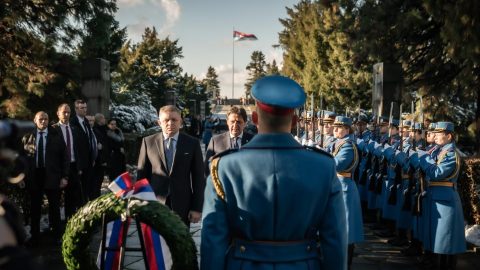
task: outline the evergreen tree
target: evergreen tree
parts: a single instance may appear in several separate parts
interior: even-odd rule
[[[266,68],[266,75],[280,75],[280,71],[278,67],[275,59],[273,59],[271,64],[269,63],[267,63]]]
[[[126,39],[126,28],[120,29],[118,21],[116,21],[113,14],[107,13],[99,13],[98,15],[90,19],[86,24],[86,34],[83,38],[78,48],[78,57],[81,63],[84,59],[95,58],[102,58],[109,61],[110,65],[110,71],[114,71],[117,67],[120,57],[120,50]]]
[[[279,34],[279,45],[284,49],[282,73],[294,79],[302,85],[308,94],[313,93],[316,95],[323,94],[327,103],[332,101],[331,86],[322,82],[328,81],[325,76],[330,68],[327,53],[328,46],[319,33],[322,31],[321,18],[324,7],[315,2],[302,0],[292,8],[287,8],[287,12],[288,18],[279,20],[285,28]]]
[[[115,11],[116,7],[115,0],[100,0],[96,1],[88,0],[44,1],[16,0],[4,0],[0,4],[0,113],[13,117],[28,117],[32,110],[27,103],[31,97],[41,97],[45,95],[46,85],[53,82],[58,76],[55,71],[55,66],[59,63],[52,63],[52,59],[62,58],[55,55],[56,48],[65,48],[66,52],[82,35],[85,31],[85,24],[100,12],[110,13]]]
[[[220,96],[220,87],[219,85],[220,83],[218,79],[218,76],[215,70],[212,66],[209,66],[207,72],[205,79],[202,80],[204,86],[205,86],[208,99],[213,100]]]
[[[250,96],[251,88],[255,81],[265,76],[266,74],[266,66],[265,55],[260,51],[253,51],[251,57],[251,62],[247,65],[246,69],[248,70],[248,76],[247,81],[245,84],[245,96],[249,97]]]
[[[182,57],[182,48],[178,46],[178,40],[170,40],[168,37],[164,39],[159,39],[155,28],[146,28],[140,43],[132,45],[128,42],[123,46],[120,52],[120,60],[117,71],[112,75],[115,86],[124,91],[138,91],[148,93],[152,100],[152,104],[157,108],[165,105],[165,93],[168,91],[177,91],[177,85],[178,79],[181,75],[182,69],[178,63],[178,59]]]

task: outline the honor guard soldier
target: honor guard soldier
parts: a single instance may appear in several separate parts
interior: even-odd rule
[[[352,261],[354,248],[354,243],[362,242],[364,239],[362,214],[359,195],[356,184],[353,180],[353,173],[358,163],[358,151],[356,146],[352,139],[351,134],[352,121],[349,117],[341,116],[337,116],[333,124],[334,130],[335,141],[332,145],[332,155],[334,156],[337,170],[337,176],[342,185],[343,197],[345,203],[347,223],[348,243],[348,265],[350,269]]]
[[[335,140],[335,138],[333,134],[333,127],[332,125],[336,116],[337,115],[333,112],[329,111],[324,111],[323,114],[323,123],[324,127],[323,128],[324,138],[323,145],[319,145],[320,147],[324,149],[328,149],[330,146]]]
[[[295,108],[305,103],[305,92],[294,80],[281,76],[267,76],[256,81],[252,88],[252,95],[256,102],[256,112],[251,116],[258,127],[259,133],[240,149],[222,153],[213,158],[211,164],[211,172],[205,192],[201,249],[201,268],[210,270],[227,269],[346,269],[347,242],[345,212],[342,188],[335,171],[335,162],[331,155],[315,148],[302,147],[290,133]]]
[[[433,133],[435,133],[435,143],[440,148],[431,155],[427,154],[427,152],[418,150],[418,158],[419,166],[425,174],[428,186],[428,190],[424,207],[426,208],[424,239],[424,245],[427,250],[431,250],[436,256],[436,266],[447,267],[444,269],[455,269],[456,263],[456,254],[460,254],[466,252],[466,244],[465,240],[463,211],[459,195],[457,189],[457,181],[460,169],[460,157],[457,151],[454,139],[454,127],[452,122],[437,122]]]
[[[367,129],[367,124],[369,123],[369,119],[367,115],[363,113],[360,113],[357,119],[356,128],[356,142],[358,147],[359,153],[359,166],[358,164],[355,177],[357,178],[358,188],[363,209],[366,210],[367,205],[367,192],[368,192],[366,184],[367,180],[367,172],[370,166],[371,166],[371,162],[368,162],[369,157],[368,156],[367,146],[372,134],[370,130]]]

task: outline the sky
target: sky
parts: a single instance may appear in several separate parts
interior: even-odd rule
[[[140,42],[145,28],[154,26],[157,30],[160,38],[178,39],[178,44],[183,48],[183,58],[179,60],[184,72],[192,74],[198,79],[203,79],[209,66],[214,67],[219,77],[221,92],[221,96],[232,97],[232,65],[235,71],[234,84],[234,97],[238,98],[244,95],[245,90],[244,86],[248,73],[246,69],[253,51],[260,50],[265,54],[267,63],[275,59],[278,65],[282,66],[282,50],[278,48],[273,48],[272,45],[278,44],[278,33],[284,29],[278,19],[287,17],[286,7],[293,7],[299,0],[165,0],[116,0],[119,8],[116,15],[121,27],[127,27],[128,38],[135,42]],[[255,41],[241,41],[233,43],[233,29],[242,32],[255,35],[259,39]]]

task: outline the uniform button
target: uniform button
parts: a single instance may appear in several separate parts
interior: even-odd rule
[[[309,244],[306,248],[307,251],[311,251],[311,246]]]
[[[242,245],[243,246],[239,246],[241,247],[239,248],[241,253],[244,253],[246,251],[246,247]]]

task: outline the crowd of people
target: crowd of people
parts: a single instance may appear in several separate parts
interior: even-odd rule
[[[35,131],[22,137],[20,154],[26,165],[26,175],[24,179],[24,185],[28,191],[29,203],[30,215],[24,218],[30,223],[30,238],[27,244],[32,246],[39,245],[41,229],[40,223],[42,206],[45,194],[48,201],[48,219],[49,229],[45,232],[55,242],[59,244],[64,226],[61,217],[60,206],[63,201],[64,207],[65,222],[84,204],[100,196],[101,186],[106,175],[112,180],[125,171],[124,138],[122,132],[116,125],[115,119],[111,119],[107,122],[104,115],[98,113],[93,116],[87,114],[87,103],[82,100],[76,100],[73,105],[74,114],[67,103],[60,104],[57,109],[56,121],[44,111],[38,111],[34,117]]]
[[[190,130],[191,136],[181,131],[183,124],[181,110],[169,104],[160,108],[158,121],[161,131],[142,139],[137,165],[137,179],[147,178],[159,201],[178,214],[187,227],[192,223],[202,222],[200,269],[269,269],[274,266],[283,269],[351,269],[355,243],[364,241],[364,222],[372,224],[379,235],[391,238],[389,245],[404,246],[404,256],[423,255],[422,267],[426,269],[455,269],[456,255],[465,252],[466,246],[463,228],[463,212],[456,185],[460,163],[455,144],[453,123],[447,122],[430,123],[425,129],[423,124],[408,120],[368,116],[362,112],[352,117],[328,111],[319,112],[315,118],[313,112],[296,123],[295,110],[305,103],[306,96],[303,88],[291,79],[281,76],[266,76],[253,84],[251,93],[256,102],[256,108],[251,117],[259,134],[246,132],[248,117],[244,108],[232,106],[226,118],[228,130],[220,134],[213,134],[214,119],[201,123],[200,118]],[[60,104],[57,111],[58,121],[52,124],[47,112],[37,112],[34,119],[36,131],[23,137],[22,143],[29,170],[25,179],[31,198],[31,243],[35,244],[40,233],[40,210],[44,193],[49,201],[49,224],[55,238],[59,239],[62,229],[60,218],[60,199],[63,194],[66,220],[80,207],[99,196],[101,183],[106,174],[111,180],[125,170],[124,137],[113,118],[108,121],[100,114],[88,117],[86,101],[78,100],[74,102],[75,115],[71,113],[70,104]],[[201,149],[201,143],[205,143],[205,156]]]

